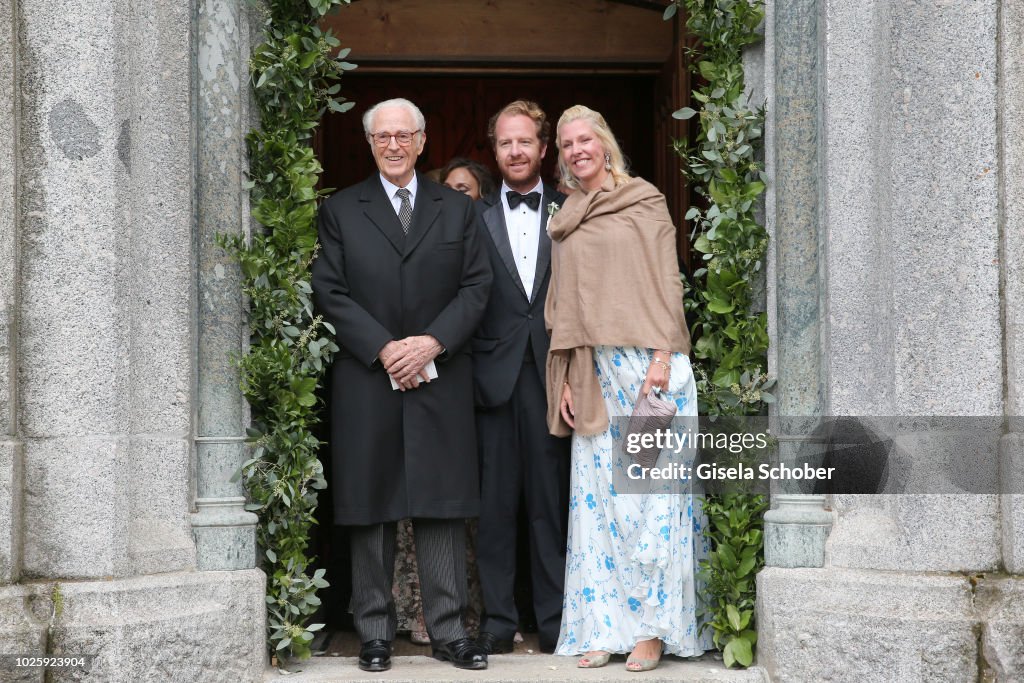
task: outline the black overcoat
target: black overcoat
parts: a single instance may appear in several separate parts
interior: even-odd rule
[[[490,298],[481,323],[472,340],[477,406],[494,409],[510,399],[520,371],[529,340],[542,387],[545,382],[546,359],[550,341],[545,325],[544,310],[550,276],[551,239],[546,232],[550,204],[561,206],[567,196],[544,183],[536,269],[532,293],[526,293],[513,256],[499,190],[476,202],[478,216],[494,275]]]
[[[410,517],[455,518],[477,516],[479,504],[479,481],[474,428],[472,371],[469,341],[486,307],[492,275],[469,197],[419,176],[412,223],[407,237],[376,173],[370,179],[338,192],[322,204],[319,214],[321,253],[313,264],[312,282],[317,308],[334,327],[340,351],[333,362],[333,387],[330,406],[334,512],[336,524],[367,525]],[[439,378],[410,391],[394,391],[376,355],[391,340],[422,334],[433,335],[446,349],[436,360]]]

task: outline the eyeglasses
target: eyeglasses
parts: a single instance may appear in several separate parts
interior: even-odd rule
[[[399,145],[404,146],[408,146],[412,141],[415,135],[421,132],[420,130],[410,132],[404,131],[392,134],[393,133],[380,132],[368,135],[375,145],[379,147],[385,147],[389,144],[392,137],[396,140]]]

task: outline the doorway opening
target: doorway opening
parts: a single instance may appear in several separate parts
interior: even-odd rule
[[[685,18],[680,12],[670,21],[663,21],[664,0],[518,0],[514,3],[479,0],[352,0],[351,5],[325,17],[323,22],[351,50],[348,59],[359,66],[342,80],[343,95],[357,104],[349,113],[326,115],[316,140],[318,156],[324,166],[323,187],[340,188],[365,179],[375,170],[361,128],[361,116],[370,105],[392,97],[406,97],[421,107],[427,121],[427,145],[417,170],[425,172],[441,167],[455,155],[467,156],[497,170],[486,136],[486,123],[492,114],[514,99],[533,99],[546,111],[553,126],[561,112],[571,104],[584,104],[604,114],[632,165],[633,172],[652,182],[664,193],[671,214],[679,227],[690,198],[671,141],[687,136],[687,124],[671,117],[672,112],[690,103],[690,77],[686,65]],[[681,266],[692,272],[688,240],[681,229],[677,243]],[[553,147],[549,149],[541,172],[550,182],[557,159]]]
[[[690,83],[684,60],[682,18],[663,22],[664,3],[645,0],[519,0],[515,3],[471,0],[353,0],[352,5],[323,20],[352,52],[347,59],[359,65],[342,80],[342,94],[357,105],[347,113],[325,115],[314,144],[323,168],[322,187],[340,189],[364,180],[377,171],[362,129],[361,115],[376,102],[402,96],[417,104],[426,118],[427,143],[416,169],[422,173],[441,168],[454,156],[468,157],[491,169],[498,184],[497,165],[486,134],[489,117],[515,99],[536,101],[546,112],[553,128],[542,167],[543,180],[553,182],[557,160],[553,129],[561,112],[573,104],[584,104],[604,115],[630,162],[631,172],[652,182],[663,192],[679,231],[677,245],[681,267],[692,273],[689,244],[682,217],[690,200],[671,141],[686,135],[684,124],[671,118],[671,113],[689,103]],[[321,594],[328,631],[351,630],[349,612],[350,574],[347,534],[331,524],[331,489],[320,493],[318,538],[310,545],[332,586]],[[348,647],[332,642],[329,649],[351,654],[352,639],[343,637]],[[330,482],[331,455],[326,447],[320,455]],[[329,437],[329,424],[323,423],[318,437],[325,443]]]

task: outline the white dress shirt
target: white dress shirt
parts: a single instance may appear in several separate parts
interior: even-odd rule
[[[541,200],[536,210],[530,208],[525,202],[521,202],[515,209],[510,209],[506,193],[511,190],[503,181],[500,193],[510,245],[521,281],[528,297],[532,298],[536,270],[541,219],[541,212],[544,208],[543,201],[543,183],[539,178],[536,186],[524,194],[535,191],[541,194]]]
[[[389,181],[381,174],[380,179],[385,191],[391,202],[396,213],[399,214],[401,205],[401,200],[396,194],[400,188]],[[416,174],[414,173],[412,179],[405,188],[410,191],[410,202],[413,209],[415,208],[415,201],[418,183]]]

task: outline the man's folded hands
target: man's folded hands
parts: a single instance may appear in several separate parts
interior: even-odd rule
[[[418,387],[421,382],[430,382],[424,367],[442,352],[443,346],[431,335],[408,336],[400,340],[394,340],[385,345],[379,354],[379,358],[385,369],[394,379],[402,391]]]

